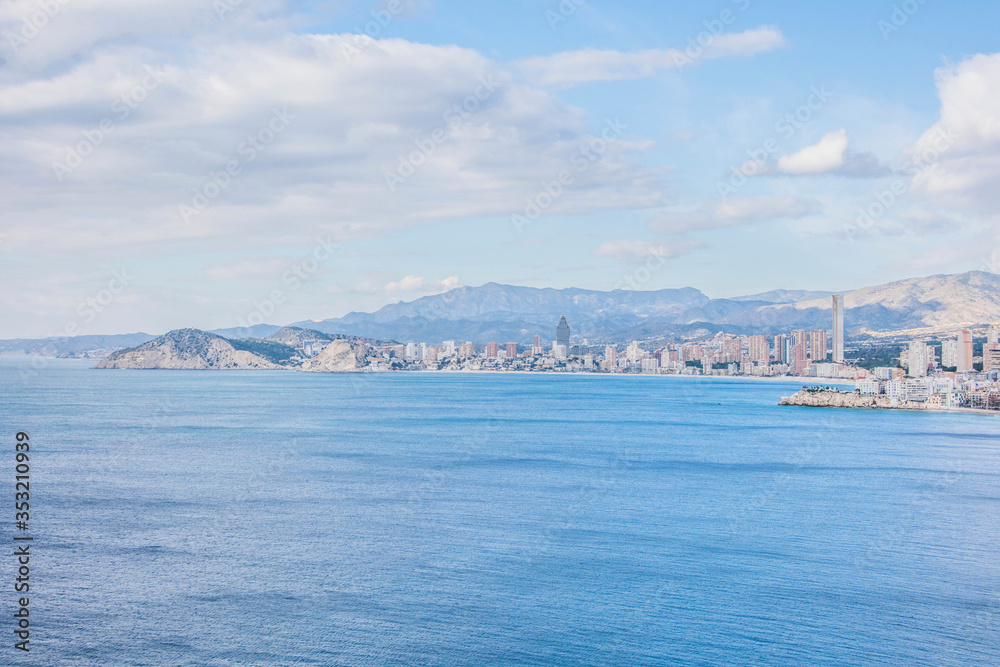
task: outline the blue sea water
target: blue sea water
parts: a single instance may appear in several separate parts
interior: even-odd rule
[[[798,389],[797,383],[680,378],[478,374],[319,375],[288,372],[98,371],[72,359],[39,364],[0,358],[0,486],[4,543],[12,544],[14,432],[31,434],[31,655],[13,651],[14,558],[0,557],[0,664],[72,665],[999,665],[1000,656],[1000,416],[778,407],[777,399]]]

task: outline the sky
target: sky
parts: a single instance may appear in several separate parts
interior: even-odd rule
[[[206,329],[329,318],[484,282],[603,290],[695,287],[716,298],[780,289],[846,290],[923,275],[991,269],[1000,264],[1000,38],[1000,3],[956,0],[861,1],[719,0],[708,2],[560,0],[378,0],[374,2],[259,0],[4,0],[0,13],[0,338],[165,331],[188,326]]]

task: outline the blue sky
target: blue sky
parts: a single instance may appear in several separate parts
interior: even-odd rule
[[[12,0],[0,7],[0,197],[0,275],[5,285],[1,337],[227,327],[262,319],[278,324],[372,309],[457,286],[490,282],[590,289],[696,287],[716,298],[784,288],[845,290],[920,275],[993,268],[1000,258],[994,182],[1000,173],[1000,82],[999,5],[985,2],[788,2],[744,0],[708,3],[515,0],[503,3],[415,0],[317,3],[276,0],[153,0],[132,8],[112,0],[77,0],[43,8],[37,0]]]

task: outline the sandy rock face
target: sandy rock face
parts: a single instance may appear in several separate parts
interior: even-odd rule
[[[323,372],[332,373],[359,372],[364,365],[367,357],[367,349],[363,345],[346,340],[336,340],[331,343],[316,356],[304,362],[300,369],[305,372]]]

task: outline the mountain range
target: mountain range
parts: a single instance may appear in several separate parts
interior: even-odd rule
[[[576,337],[616,343],[674,336],[687,337],[724,331],[732,333],[774,333],[796,329],[831,328],[833,292],[781,290],[744,297],[713,299],[693,288],[640,291],[615,290],[606,292],[580,289],[542,289],[489,283],[479,287],[461,287],[445,293],[385,306],[374,313],[352,313],[340,318],[300,322],[293,325],[329,333],[408,341],[468,340],[473,342],[506,341],[529,343],[535,334],[550,342],[560,315],[565,314]],[[845,294],[847,332],[851,334],[983,324],[1000,320],[1000,275],[973,270],[967,273],[916,278],[850,291]]]
[[[529,343],[536,334],[549,343],[560,315],[565,314],[572,328],[573,338],[613,343],[669,338],[689,338],[723,331],[733,333],[771,333],[831,327],[831,292],[783,290],[726,299],[712,299],[694,287],[646,291],[535,288],[488,283],[477,287],[460,287],[441,294],[389,305],[371,313],[353,312],[339,318],[295,322],[291,326],[343,336],[404,342],[470,341],[481,344],[489,341]],[[902,330],[980,325],[1000,321],[1000,275],[979,271],[914,278],[846,292],[846,329],[851,335]],[[135,347],[154,339],[154,335],[138,333],[106,336],[81,336],[65,339],[21,339],[0,341],[0,353],[30,353],[63,356],[104,356],[117,349]],[[228,339],[266,338],[282,329],[277,325],[263,324],[248,328],[217,329],[209,333]]]

